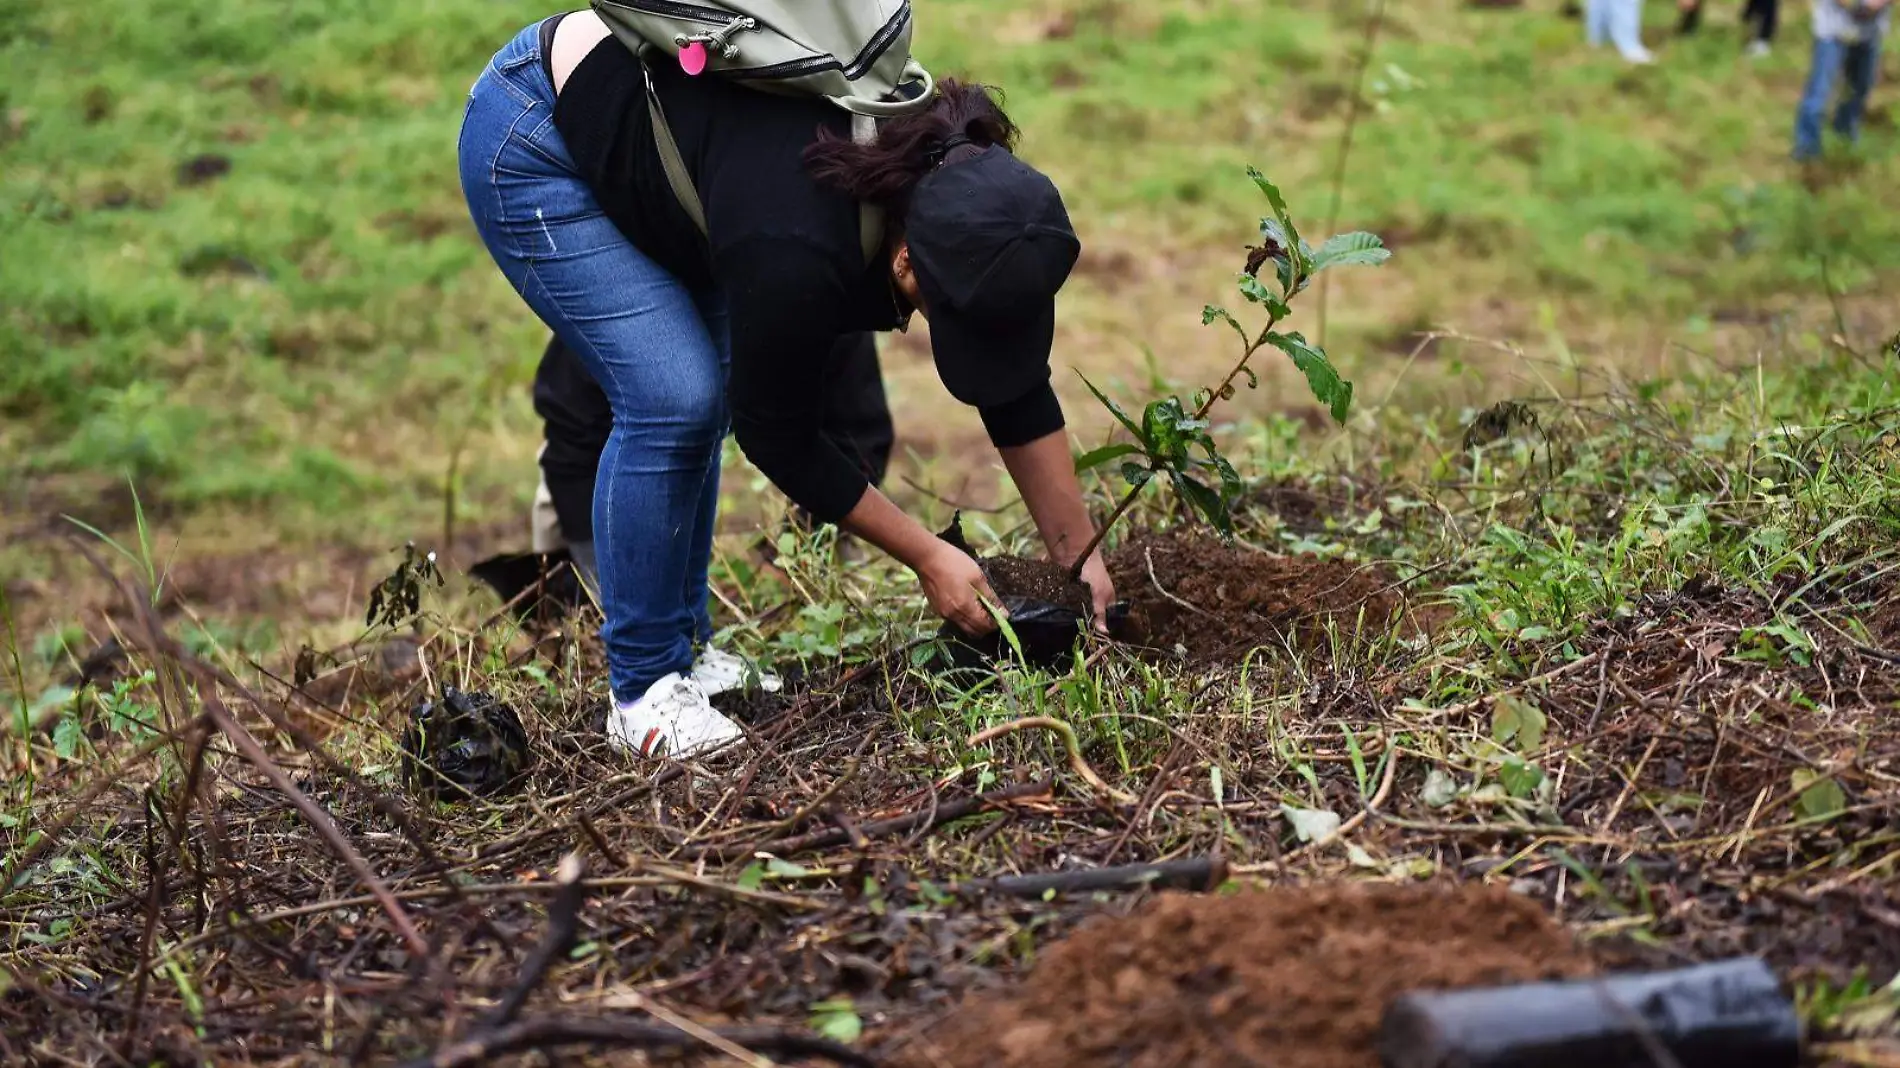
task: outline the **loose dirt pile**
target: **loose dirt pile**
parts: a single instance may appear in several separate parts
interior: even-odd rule
[[[1404,990],[1477,986],[1588,974],[1589,960],[1538,905],[1501,889],[1337,885],[1243,892],[1228,896],[1164,895],[1134,915],[1094,920],[1051,948],[1018,987],[973,998],[898,1054],[899,1068],[1094,1068],[1101,1065],[1153,1068],[1225,1064],[1273,1065],[1277,1068],[1367,1068],[1376,1064],[1375,1035],[1386,1004]]]
[[[1138,535],[1107,557],[1118,595],[1132,603],[1129,639],[1165,651],[1184,650],[1189,662],[1206,663],[1229,660],[1256,646],[1280,646],[1284,640],[1309,649],[1325,642],[1328,628],[1369,638],[1400,626],[1405,637],[1419,633],[1424,623],[1409,608],[1395,578],[1380,567],[1306,555],[1278,556],[1221,541],[1209,535],[1174,532]]]

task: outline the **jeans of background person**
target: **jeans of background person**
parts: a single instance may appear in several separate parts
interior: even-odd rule
[[[1647,57],[1648,53],[1641,40],[1641,0],[1589,0],[1586,10],[1586,29],[1588,42],[1595,47],[1609,41],[1625,59]]]
[[[551,338],[538,367],[533,388],[534,408],[544,423],[546,445],[539,460],[563,537],[577,557],[591,550],[593,493],[601,454],[612,428],[612,412],[605,395],[578,357],[555,336]],[[841,336],[827,363],[822,433],[847,456],[853,458],[872,484],[881,486],[894,445],[894,426],[880,369],[874,335],[864,332]]]
[[[613,415],[594,489],[592,519],[605,624],[601,628],[616,700],[636,702],[660,677],[691,668],[694,642],[710,636],[707,589],[722,440],[727,430],[725,388],[729,357],[723,302],[717,293],[692,292],[636,249],[605,215],[578,173],[551,119],[555,94],[539,56],[538,26],[531,26],[500,50],[470,91],[458,149],[462,185],[477,230],[502,271],[539,317],[571,348],[603,391]]]
[[[1862,42],[1852,43],[1824,37],[1815,38],[1811,70],[1797,113],[1793,156],[1798,160],[1814,159],[1821,154],[1824,116],[1834,96],[1837,81],[1844,76],[1846,87],[1834,115],[1833,128],[1839,134],[1851,140],[1857,140],[1869,96],[1878,72],[1880,49],[1880,36],[1869,33]]]

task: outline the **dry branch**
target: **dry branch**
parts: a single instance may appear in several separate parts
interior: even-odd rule
[[[430,946],[402,905],[364,858],[341,833],[327,810],[302,792],[282,769],[268,755],[254,736],[231,716],[214,690],[207,687],[201,696],[207,715],[232,741],[239,751],[297,810],[352,873],[375,898],[411,952],[419,959],[430,956]]]
[[[762,853],[785,856],[849,844],[853,841],[853,828],[864,839],[884,837],[916,830],[926,830],[985,811],[1005,802],[1049,794],[1052,788],[1052,781],[1040,780],[984,793],[925,810],[881,820],[858,823],[855,828],[847,827],[788,837],[748,846],[720,847],[701,851],[699,855],[727,858]]]
[[[1097,791],[1098,795],[1119,804],[1132,805],[1139,801],[1134,796],[1111,786],[1097,774],[1082,755],[1077,737],[1072,725],[1052,717],[1035,716],[1000,724],[974,734],[965,742],[969,746],[974,747],[1007,734],[1026,729],[1038,729],[1052,731],[1061,737],[1072,770]]]
[[[1039,898],[1049,893],[1087,893],[1101,891],[1144,889],[1175,889],[1202,892],[1218,887],[1227,877],[1227,866],[1220,857],[1202,857],[1176,861],[979,879],[955,885],[961,893],[992,893],[1024,898]]]

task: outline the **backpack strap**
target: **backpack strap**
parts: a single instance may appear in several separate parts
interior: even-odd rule
[[[641,64],[644,79],[649,111],[656,147],[663,170],[678,202],[702,236],[709,236],[703,205],[698,195],[676,141],[667,123],[649,71],[643,60]]]
[[[703,204],[694,185],[682,154],[668,125],[649,70],[642,62],[649,113],[657,152],[669,185],[683,210],[703,237],[709,235]],[[860,230],[861,248],[866,264],[872,263],[882,250],[884,237],[884,214],[880,206],[864,201],[860,206]],[[862,145],[874,141],[877,135],[877,120],[873,116],[851,113],[852,139]]]

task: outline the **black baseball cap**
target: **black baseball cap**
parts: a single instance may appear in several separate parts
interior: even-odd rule
[[[953,156],[922,179],[913,194],[904,233],[923,296],[938,374],[951,394],[966,404],[989,407],[1017,400],[1048,380],[1055,319],[1054,299],[1075,263],[1081,248],[1054,182],[1000,146],[991,145],[964,159]]]

